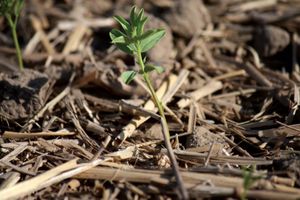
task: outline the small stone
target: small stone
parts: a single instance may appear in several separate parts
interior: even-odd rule
[[[68,186],[69,186],[71,190],[76,190],[80,185],[80,181],[76,179],[73,179],[69,181]]]
[[[286,48],[290,42],[290,36],[288,32],[278,27],[267,25],[269,26],[264,26],[256,29],[254,37],[254,47],[260,56],[267,57],[272,56]]]
[[[163,138],[162,128],[160,124],[155,124],[151,126],[146,132],[146,137],[149,138],[154,139],[158,139],[162,140]]]
[[[164,13],[163,17],[174,32],[184,37],[188,38],[194,36],[199,30],[203,30],[210,22],[211,24],[211,18],[208,11],[205,6],[201,0],[186,0],[184,1],[180,0],[176,0],[175,2],[174,0],[174,5]]]

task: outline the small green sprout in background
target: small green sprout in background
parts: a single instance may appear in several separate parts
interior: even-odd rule
[[[139,71],[135,71],[131,70],[122,73],[121,77],[126,84],[128,84],[134,79],[137,74],[141,74],[151,94],[153,100],[157,108],[161,118],[161,122],[163,127],[163,131],[165,143],[177,182],[181,195],[181,199],[188,199],[188,194],[186,189],[183,185],[182,178],[179,172],[179,168],[170,142],[170,137],[168,125],[166,119],[162,102],[158,98],[151,82],[149,75],[149,73],[155,71],[159,73],[163,72],[164,68],[150,64],[151,63],[146,62],[146,58],[141,54],[146,52],[153,48],[165,34],[165,30],[161,29],[154,29],[148,30],[144,32],[144,26],[148,19],[144,14],[144,10],[137,11],[136,7],[132,7],[130,14],[130,18],[128,21],[120,16],[116,16],[115,19],[122,27],[123,31],[118,30],[114,29],[110,32],[110,36],[112,43],[116,45],[119,49],[133,56],[136,62],[140,67]]]
[[[23,64],[22,55],[18,39],[17,34],[17,29],[16,31],[18,19],[22,8],[24,3],[24,1],[22,0],[0,0],[0,15],[5,16],[11,29],[14,42],[16,50],[16,54],[18,59],[18,62],[20,70],[23,70],[24,66]]]
[[[262,178],[262,176],[258,176],[254,175],[255,171],[255,166],[252,165],[250,168],[244,168],[243,171],[243,192],[241,198],[242,200],[246,200],[247,198],[247,194],[249,190],[253,185],[255,182]]]

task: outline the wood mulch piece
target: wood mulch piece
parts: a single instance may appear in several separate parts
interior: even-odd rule
[[[112,17],[117,14],[126,17],[132,5],[126,1],[94,0],[79,1],[27,0],[21,14],[18,29],[26,69],[19,73],[9,28],[4,18],[0,18],[0,175],[0,199],[174,199],[178,198],[178,191],[163,141],[159,117],[141,79],[137,79],[130,85],[123,84],[119,77],[122,72],[128,69],[137,69],[133,58],[121,52],[111,45],[108,33],[116,24]],[[300,113],[298,109],[300,102],[299,46],[300,6],[297,0],[284,1],[278,0],[202,0],[146,0],[135,1],[138,7],[143,7],[150,18],[147,28],[164,27],[168,35],[146,56],[155,63],[164,66],[166,70],[162,75],[152,74],[157,93],[164,104],[171,133],[171,140],[184,182],[191,199],[300,199]]]

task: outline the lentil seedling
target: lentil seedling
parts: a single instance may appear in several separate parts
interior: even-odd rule
[[[115,16],[115,20],[121,25],[123,31],[118,30],[114,29],[110,32],[110,36],[112,43],[116,45],[119,49],[133,56],[136,62],[139,66],[139,71],[134,71],[132,70],[123,72],[121,77],[126,84],[128,84],[133,80],[136,75],[140,74],[143,78],[146,84],[154,102],[157,108],[161,118],[161,123],[163,128],[164,138],[165,144],[168,151],[169,157],[171,161],[173,169],[180,192],[181,198],[188,199],[188,195],[187,191],[183,185],[183,181],[179,172],[179,168],[173,151],[171,146],[169,130],[165,115],[164,110],[162,103],[158,98],[155,91],[150,79],[149,74],[154,71],[160,73],[165,70],[160,66],[156,66],[151,64],[146,61],[146,57],[141,54],[146,52],[156,45],[159,41],[165,34],[165,31],[162,29],[153,29],[144,31],[144,26],[148,19],[144,14],[144,10],[137,11],[136,7],[132,7],[130,14],[130,18],[128,21],[120,16]]]

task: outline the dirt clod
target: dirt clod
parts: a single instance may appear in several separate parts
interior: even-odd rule
[[[269,26],[264,26],[256,29],[256,33],[254,36],[254,46],[258,53],[263,56],[265,57],[272,56],[286,48],[287,46],[290,42],[290,37],[288,32],[278,27],[267,25]]]
[[[164,13],[163,17],[174,32],[182,36],[187,38],[192,36],[199,31],[203,29],[211,22],[211,18],[209,14],[209,13],[204,5],[201,0],[186,0],[184,1],[176,0],[174,4],[166,13]]]
[[[44,105],[45,101],[46,90],[49,86],[48,81],[48,77],[44,74],[34,70],[26,69],[22,72],[15,72],[11,74],[0,74],[0,111],[10,116],[14,119],[19,119],[26,118],[33,115],[35,113]]]

